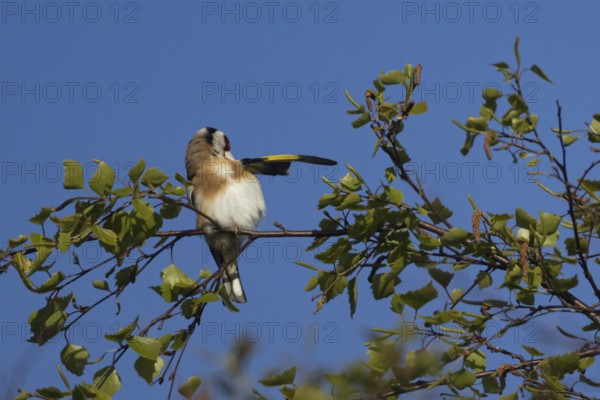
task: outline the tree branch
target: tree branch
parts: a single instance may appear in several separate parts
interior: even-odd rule
[[[414,384],[401,387],[387,392],[372,396],[370,395],[362,395],[357,399],[364,400],[385,400],[391,397],[403,394],[445,385],[447,382],[444,380],[430,380],[426,381],[419,381]],[[513,364],[505,364],[495,370],[490,370],[477,373],[474,375],[479,379],[492,376],[500,377],[505,376],[508,372],[512,373],[518,371],[530,369],[537,366],[550,357],[548,357]],[[597,348],[579,351],[579,358],[590,357],[594,357],[600,355],[600,346],[596,347]]]

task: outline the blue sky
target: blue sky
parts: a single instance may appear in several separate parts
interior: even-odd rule
[[[322,174],[333,180],[344,175],[343,163],[353,164],[367,180],[378,181],[387,162],[381,155],[372,160],[373,139],[368,128],[352,130],[343,91],[348,90],[359,98],[380,71],[401,68],[406,63],[423,64],[423,84],[415,99],[429,102],[429,113],[410,120],[401,140],[406,145],[427,189],[455,210],[455,223],[470,226],[470,209],[465,196],[470,193],[484,210],[511,212],[519,205],[532,205],[545,198],[527,178],[524,166],[514,166],[506,155],[498,155],[489,163],[478,148],[466,159],[459,154],[464,134],[450,122],[452,118],[462,120],[479,110],[481,90],[501,78],[489,64],[501,60],[514,64],[512,45],[519,34],[524,65],[539,64],[556,84],[548,85],[534,77],[525,89],[545,129],[556,125],[554,100],[562,100],[565,127],[583,128],[597,110],[597,34],[595,30],[600,4],[595,1],[445,2],[441,1],[225,2],[183,0],[176,2],[2,2],[0,18],[0,120],[2,144],[0,148],[1,228],[3,241],[36,228],[26,222],[42,206],[56,205],[69,194],[62,189],[62,159],[78,159],[92,170],[92,159],[105,160],[123,177],[139,157],[169,174],[183,171],[184,146],[197,129],[204,126],[218,127],[229,135],[236,158],[278,153],[314,154],[338,160],[342,167],[333,169],[300,166],[288,178],[262,179],[268,211],[261,228],[270,230],[275,219],[289,229],[314,228],[321,217],[316,208],[318,197],[329,190],[319,179]],[[345,297],[334,301],[315,317],[310,296],[303,291],[310,272],[291,263],[294,259],[313,263],[313,253],[300,254],[309,240],[263,240],[242,257],[241,272],[250,302],[234,315],[217,305],[205,312],[206,337],[196,336],[180,369],[182,379],[195,373],[209,380],[236,334],[256,337],[258,358],[250,367],[251,378],[261,377],[266,368],[340,366],[365,354],[360,344],[368,338],[368,326],[392,327],[400,323],[387,317],[388,302],[374,303],[366,285],[361,285],[358,312],[351,321]],[[2,278],[0,301],[3,305],[0,351],[5,366],[0,386],[15,390],[59,382],[54,369],[62,343],[41,350],[25,342],[27,316],[42,303],[24,289],[13,270]],[[138,314],[147,321],[165,307],[147,286],[155,283],[169,259],[161,259],[123,300],[124,313],[116,318],[112,304],[74,330],[74,341],[99,351],[99,335],[111,332]],[[213,262],[201,238],[189,238],[175,253],[175,263],[190,275]],[[141,379],[121,368],[124,386],[116,398],[164,397],[165,387],[147,388]],[[184,215],[167,227],[175,229],[193,228],[193,215]],[[10,367],[30,359],[26,373],[11,378]],[[90,261],[102,255],[89,248]],[[124,357],[128,367],[134,360]]]

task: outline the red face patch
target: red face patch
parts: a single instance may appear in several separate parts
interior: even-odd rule
[[[227,136],[225,135],[224,134],[225,144],[224,150],[226,151],[230,151],[231,149],[231,145],[229,140]]]

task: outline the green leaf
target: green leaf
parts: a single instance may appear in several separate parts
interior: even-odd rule
[[[400,281],[397,275],[392,272],[388,272],[390,273],[376,274],[373,277],[372,284],[371,286],[374,298],[378,300],[391,296],[395,291],[395,287]]]
[[[481,372],[485,371],[487,363],[486,358],[486,353],[480,349],[473,351],[465,357],[465,366],[476,371],[477,372]]]
[[[239,310],[231,300],[227,291],[224,286],[225,285],[221,285],[218,292],[221,298],[223,305],[230,311],[235,313],[239,312]]]
[[[283,386],[279,388],[280,393],[283,395],[285,400],[293,399],[295,397],[297,388],[292,386]],[[260,394],[257,400],[267,400],[269,399],[261,395]],[[259,394],[256,391],[255,394]],[[308,397],[311,398],[313,397]]]
[[[104,337],[108,340],[116,343],[120,343],[129,338],[136,328],[139,317],[137,317],[134,321],[123,328],[119,329],[116,333],[112,334],[105,334]]]
[[[495,377],[491,376],[487,376],[482,379],[483,388],[485,393],[493,394],[497,394],[500,393],[500,386],[497,379]]]
[[[403,193],[399,190],[393,187],[389,186],[385,186],[385,192],[387,196],[391,202],[400,207],[403,203],[404,197]]]
[[[579,370],[583,372],[592,365],[593,365],[595,359],[593,358],[595,357],[587,356],[589,357],[584,357],[580,359],[579,364]]]
[[[570,135],[562,135],[561,138],[565,146],[568,146],[577,141],[579,138],[578,136]]]
[[[204,279],[209,278],[212,276],[212,272],[205,266],[204,269],[201,270],[199,274],[200,279]]]
[[[60,354],[62,362],[68,371],[78,376],[82,376],[86,365],[89,358],[89,352],[85,347],[77,345],[71,344],[67,344],[63,349]]]
[[[193,376],[188,378],[184,384],[180,388],[179,386],[178,392],[188,400],[193,400],[194,394],[201,385],[201,379],[197,376]]]
[[[529,215],[526,211],[520,208],[517,208],[515,213],[517,226],[527,229],[535,228],[537,224],[537,220],[533,216]]]
[[[544,80],[550,83],[553,83],[541,69],[540,67],[534,64],[534,65],[531,66],[530,70],[536,74],[538,76]]]
[[[577,240],[573,237],[574,238],[569,238],[565,239],[565,246],[569,255],[575,255],[578,253],[579,249],[583,253],[587,252],[589,245],[586,238],[580,237],[579,240],[579,245],[580,249],[577,246]]]
[[[103,197],[111,192],[115,181],[115,173],[113,169],[103,161],[99,161],[98,166],[94,174],[88,183],[91,189],[98,195]]]
[[[85,383],[82,383],[75,386],[73,390],[73,395],[72,400],[84,400],[92,398],[96,400],[110,400],[110,396],[104,393],[100,392],[93,386]]]
[[[409,115],[416,115],[426,113],[428,110],[428,106],[426,102],[419,102],[413,106],[409,113]]]
[[[577,275],[575,275],[571,277],[566,279],[553,279],[552,281],[552,285],[554,289],[557,293],[563,293],[573,288],[578,286],[578,279]]]
[[[557,231],[561,221],[561,217],[550,213],[544,213],[540,216],[541,226],[538,228],[541,228],[541,233],[545,235],[552,235]]]
[[[161,295],[166,302],[172,302],[177,300],[180,295],[188,294],[196,285],[195,280],[189,277],[173,264],[172,264],[161,271],[162,282],[160,286]]]
[[[373,84],[378,93],[378,94],[382,94],[385,90],[385,86],[383,84],[380,79],[375,79],[373,82]]]
[[[422,207],[429,212],[428,215],[431,220],[436,224],[438,224],[445,220],[449,219],[453,213],[447,208],[443,205],[439,198],[435,198],[431,204],[431,209],[427,204]]]
[[[54,208],[48,207],[43,207],[35,216],[30,218],[29,221],[33,224],[42,225],[55,210]]]
[[[427,250],[431,250],[437,248],[441,246],[441,242],[440,239],[432,237],[422,232],[418,234],[417,238],[421,244],[421,248]]]
[[[60,232],[59,234],[58,243],[58,247],[59,251],[63,253],[69,250],[69,249],[71,245],[71,241],[72,237],[71,232]]]
[[[589,126],[588,135],[588,141],[592,143],[599,143],[600,141],[600,118],[596,117],[600,114],[594,114],[594,118],[592,122]]]
[[[143,357],[153,361],[157,359],[161,352],[161,344],[159,340],[155,338],[142,336],[135,336],[128,340],[127,339],[127,343],[130,347],[133,350],[139,355]]]
[[[580,184],[583,189],[592,197],[598,202],[600,202],[600,197],[595,193],[599,191],[600,191],[600,180],[580,180]]]
[[[96,236],[100,241],[108,246],[112,247],[117,245],[117,240],[118,240],[117,236],[113,231],[109,229],[103,228],[97,225],[92,225],[91,230]]]
[[[394,168],[393,167],[389,167],[385,169],[385,174],[386,180],[388,184],[392,183],[393,181],[397,179],[396,173]]]
[[[346,167],[354,176],[360,183],[364,184],[365,182],[361,175],[359,174],[357,170],[350,165],[349,164],[345,164]]]
[[[345,197],[341,204],[336,207],[337,210],[353,209],[357,209],[355,207],[361,203],[361,198],[359,194],[357,193],[351,193]]]
[[[502,96],[502,94],[497,88],[493,87],[488,87],[483,90],[482,95],[483,99],[487,102],[491,102],[495,101]]]
[[[69,394],[68,393],[64,393],[59,389],[55,387],[44,387],[46,388],[41,388],[36,390],[37,393],[42,396],[43,399],[60,399],[65,397]],[[29,396],[25,397],[29,399]]]
[[[186,196],[188,192],[186,188],[181,186],[173,186],[169,183],[168,182],[165,186],[164,192],[162,193],[167,194],[172,194],[176,196],[182,197]]]
[[[320,197],[318,204],[318,209],[322,209],[328,206],[336,206],[342,203],[343,197],[335,193],[329,193],[331,194],[326,194]]]
[[[464,294],[464,290],[459,288],[452,290],[450,294],[450,298],[452,301],[454,303],[458,302]]]
[[[341,276],[334,272],[319,272],[319,286],[322,292],[326,295],[327,301],[331,300],[343,292],[348,285],[348,281],[346,276]]]
[[[398,295],[403,304],[405,304],[417,310],[424,306],[424,305],[438,297],[438,293],[431,282],[421,288],[416,290],[406,292],[406,293]]]
[[[140,377],[142,377],[148,384],[152,384],[153,381],[157,378],[164,367],[165,364],[163,359],[161,357],[157,357],[154,361],[143,357],[138,357],[134,364],[134,368]]]
[[[480,271],[477,276],[477,281],[479,289],[483,289],[490,286],[492,283],[492,276],[486,271]]]
[[[157,168],[153,167],[147,169],[143,176],[141,181],[145,186],[152,187],[160,186],[162,184],[168,179],[167,175]]]
[[[266,386],[270,387],[286,385],[293,384],[295,379],[296,373],[296,366],[291,368],[273,376],[265,378],[259,380],[259,382]]]
[[[208,303],[216,301],[220,299],[219,295],[215,293],[205,293],[197,299],[197,302],[202,303]]]
[[[352,122],[352,127],[356,129],[370,122],[371,122],[371,117],[369,113],[366,112],[362,114],[362,115]]]
[[[133,191],[131,187],[120,187],[122,188],[115,189],[113,192],[113,193],[115,197],[120,199],[121,198],[129,197],[132,193]]]
[[[503,62],[497,62],[491,65],[495,67],[499,70],[505,70],[509,68],[509,65],[507,63]]]
[[[332,264],[340,258],[344,254],[348,253],[352,247],[349,241],[346,237],[342,237],[324,251],[316,255],[316,259],[324,263],[328,264]]]
[[[193,186],[192,182],[189,181],[179,173],[176,173],[175,175],[175,179],[185,187]]]
[[[161,207],[159,211],[160,214],[163,218],[168,219],[174,219],[178,217],[181,211],[182,207],[180,204],[172,203],[164,203]]]
[[[93,280],[93,287],[94,287],[100,290],[109,291],[109,286],[107,281],[105,280]]]
[[[307,292],[311,291],[315,289],[319,282],[319,277],[317,276],[312,276],[307,283],[305,290]]]
[[[454,274],[449,272],[434,268],[432,268],[428,270],[428,272],[433,279],[444,288],[448,288],[447,287],[454,276]]]
[[[67,189],[80,189],[84,188],[84,184],[83,169],[82,165],[78,161],[72,160],[63,160],[64,172],[63,188]]]
[[[482,118],[483,118],[488,122],[492,120],[492,119],[497,120],[497,118],[495,114],[495,102],[488,102],[481,106],[479,111]],[[496,136],[495,132],[493,130],[491,131],[487,131],[492,134],[490,144],[495,144],[495,140]]]
[[[189,319],[197,315],[198,315],[199,307],[201,303],[197,299],[193,298],[186,298],[181,304],[182,315],[187,319]]]
[[[122,386],[120,377],[114,367],[108,366],[97,371],[94,375],[94,387],[100,392],[109,396],[114,395]]]
[[[349,281],[347,290],[348,290],[349,297],[350,313],[351,318],[352,318],[356,311],[358,299],[358,287],[356,283],[356,276]]]
[[[474,384],[477,378],[475,374],[465,369],[459,371],[450,375],[450,383],[458,389],[461,390]]]
[[[390,85],[399,84],[403,83],[405,77],[404,77],[403,73],[398,70],[392,70],[392,71],[382,74],[379,77],[380,82],[385,85]]]
[[[404,308],[404,304],[398,294],[396,294],[391,298],[390,305],[390,309],[394,312],[400,315],[402,315]]]
[[[59,333],[63,327],[69,315],[64,311],[70,303],[73,295],[69,295],[64,297],[57,296],[51,300],[48,300],[46,305],[40,309],[33,312],[30,316],[28,321],[33,335],[28,341],[42,345]]]
[[[348,172],[339,182],[339,187],[342,189],[346,191],[355,192],[361,189],[361,184],[359,180],[350,172]]]
[[[524,345],[521,345],[522,347],[530,356],[535,357],[539,357],[544,355],[544,353],[540,352],[540,351],[533,347]]]
[[[441,238],[442,243],[445,245],[459,244],[464,242],[469,236],[469,232],[468,232],[461,228],[455,227],[447,231]]]
[[[475,134],[467,131],[465,140],[463,145],[460,151],[462,155],[466,155],[469,153],[473,146],[475,139],[476,138],[478,134]],[[451,120],[460,127],[464,129],[465,127],[454,120]]]
[[[384,375],[397,361],[399,357],[399,353],[395,346],[394,342],[386,340],[378,340],[376,341],[368,342],[368,348],[367,353],[369,357],[369,361],[366,365],[369,369],[378,375]]]
[[[132,204],[134,208],[137,212],[142,218],[147,219],[153,216],[154,212],[154,208],[153,207],[143,200],[136,198],[132,199]]]
[[[468,117],[465,126],[468,130],[468,131],[476,133],[482,133],[486,131],[488,127],[488,122],[485,118],[481,117]]]
[[[27,242],[28,238],[26,235],[20,234],[17,238],[13,238],[9,239],[9,241],[8,250],[12,249],[21,245]]]
[[[53,273],[51,277],[44,283],[33,290],[36,293],[46,293],[54,289],[65,279],[65,275],[60,271],[58,271]]]
[[[294,395],[293,400],[330,400],[331,396],[326,395],[319,387],[308,385],[302,385],[297,387],[294,391]]]
[[[577,370],[579,366],[579,362],[580,358],[577,350],[573,352],[562,355],[551,356],[545,359],[540,362],[539,367],[547,374],[553,377],[555,377],[562,379],[566,373],[567,374],[571,373]]]
[[[379,107],[378,111],[379,113],[379,118],[383,121],[391,121],[395,117],[398,115],[398,105],[393,103],[385,102],[383,102]],[[411,105],[413,104],[411,101]]]
[[[115,282],[117,287],[121,289],[125,287],[126,285],[135,281],[136,276],[138,269],[137,265],[133,265],[128,267],[123,268],[116,273],[115,278]]]
[[[359,105],[356,109],[352,110],[347,110],[346,113],[350,115],[357,115],[365,113],[365,106],[363,105]]]
[[[136,165],[129,170],[128,175],[132,183],[134,183],[138,181],[142,175],[145,169],[146,165],[145,160],[141,158]]]

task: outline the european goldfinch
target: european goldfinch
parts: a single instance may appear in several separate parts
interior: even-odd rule
[[[265,214],[266,208],[259,181],[253,174],[278,175],[288,175],[291,162],[295,161],[325,165],[336,165],[335,161],[314,156],[294,155],[278,155],[236,160],[231,153],[231,144],[225,133],[215,128],[206,127],[199,130],[188,144],[185,159],[188,180],[194,185],[191,194],[192,204],[202,213],[209,217],[221,228],[235,228],[249,230],[254,230]],[[195,226],[204,230],[206,241],[219,269],[230,260],[223,272],[223,284],[231,300],[240,303],[246,303],[246,297],[240,279],[238,268],[238,260],[245,237],[227,232],[218,232],[208,220],[199,214]]]

